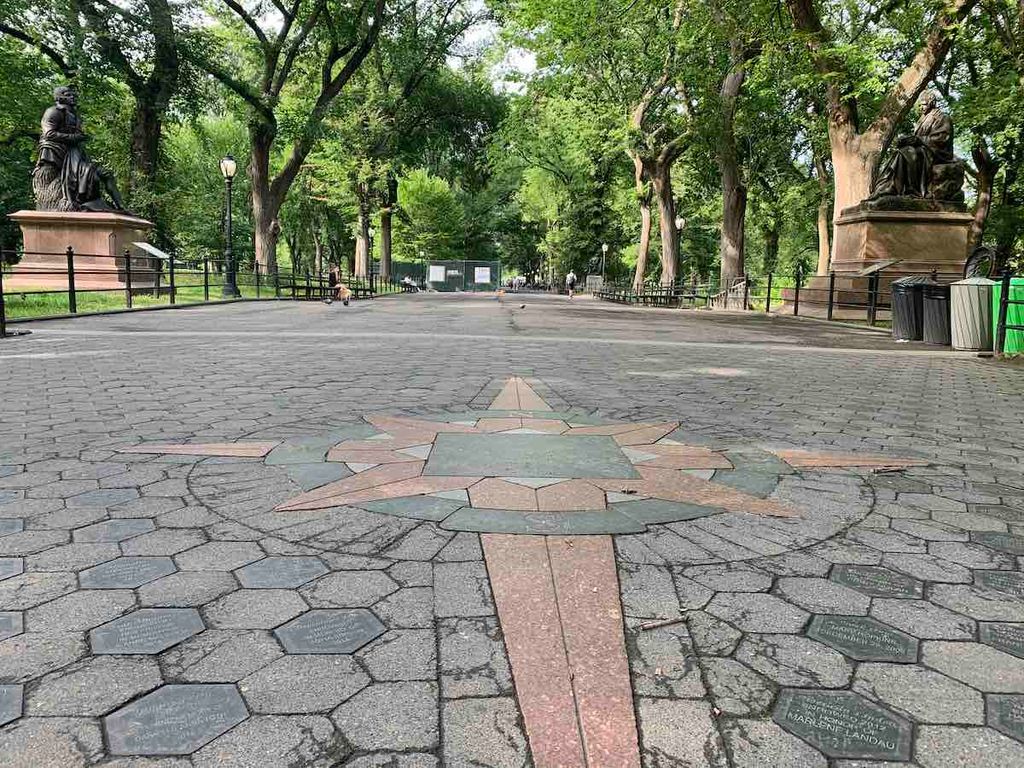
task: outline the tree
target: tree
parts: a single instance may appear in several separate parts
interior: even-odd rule
[[[272,11],[248,11],[241,0],[223,0],[228,12],[217,29],[195,29],[187,56],[245,103],[249,114],[250,162],[248,172],[251,185],[256,260],[265,270],[277,271],[277,245],[281,230],[278,217],[287,194],[313,148],[333,104],[365,61],[377,39],[384,19],[385,0],[364,0],[354,12],[331,0],[275,0]],[[284,159],[275,164],[275,152],[280,152]],[[311,99],[305,87],[312,82]],[[235,62],[226,67],[224,60]]]
[[[900,125],[929,81],[935,76],[950,50],[956,32],[979,0],[949,0],[937,12],[896,79],[886,89],[877,83],[867,83],[871,76],[864,68],[854,67],[847,57],[858,55],[865,42],[862,38],[877,26],[884,13],[901,5],[896,3],[884,6],[875,14],[872,9],[854,8],[837,3],[834,9],[828,0],[786,0],[795,29],[805,44],[812,63],[823,82],[834,179],[834,223],[845,208],[856,205],[869,196],[882,154],[892,141]],[[836,31],[824,25],[822,8],[835,11],[835,17],[849,19],[852,11],[854,26],[846,41],[839,40]],[[863,124],[858,94],[869,93],[876,84],[883,93],[870,123]]]

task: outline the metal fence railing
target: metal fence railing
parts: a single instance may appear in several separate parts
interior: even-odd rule
[[[278,269],[269,273],[258,266],[237,271],[235,278],[236,291],[231,291],[228,270],[230,266],[224,259],[190,259],[166,258],[126,251],[120,256],[77,253],[69,247],[64,253],[36,253],[20,254],[0,252],[0,337],[14,334],[7,327],[12,323],[48,318],[239,300],[310,300],[329,299],[334,293],[328,273]],[[356,299],[409,291],[411,286],[378,275],[358,276],[342,273],[340,279]],[[10,264],[17,255],[21,255],[24,263]]]
[[[621,304],[658,307],[680,307],[687,308],[708,307],[711,299],[717,292],[717,287],[711,283],[684,282],[679,281],[672,285],[666,286],[646,282],[643,286],[636,286],[630,281],[604,284],[592,294],[597,298]]]

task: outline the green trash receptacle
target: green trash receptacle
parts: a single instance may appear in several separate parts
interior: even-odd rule
[[[1003,354],[1010,355],[1017,355],[1024,354],[1024,331],[1007,330]],[[992,290],[992,312],[993,334],[996,334],[999,315],[999,304],[1001,299],[1002,285],[997,281]],[[1024,304],[1010,304],[1007,309],[1007,325],[1024,325]],[[1011,278],[1010,299],[1024,301],[1024,277]]]
[[[954,349],[968,351],[991,351],[993,346],[992,300],[991,295],[995,282],[986,278],[974,277],[951,284],[951,340]]]

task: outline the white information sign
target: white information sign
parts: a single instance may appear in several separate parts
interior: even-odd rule
[[[491,282],[491,267],[476,267],[475,270],[474,282],[477,284],[486,284]]]
[[[444,282],[446,279],[446,269],[444,265],[430,265],[429,268],[428,282]]]

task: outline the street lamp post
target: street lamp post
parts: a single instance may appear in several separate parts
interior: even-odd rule
[[[609,251],[609,245],[606,243],[602,243],[602,282],[604,282],[606,273],[606,263],[607,255]]]
[[[675,219],[675,224],[677,235],[677,262],[681,270],[682,267],[682,241],[681,234],[686,224],[686,220],[683,216],[679,215]]]
[[[225,246],[224,252],[225,264],[225,278],[222,293],[223,298],[237,298],[241,295],[236,283],[236,271],[233,253],[232,239],[232,190],[233,180],[237,171],[237,163],[231,155],[226,155],[220,162],[220,169],[225,180],[226,186]]]
[[[374,244],[375,228],[371,226],[367,229],[368,235],[367,269],[367,276],[368,282],[371,292],[373,292],[374,268],[374,253],[373,255]]]

